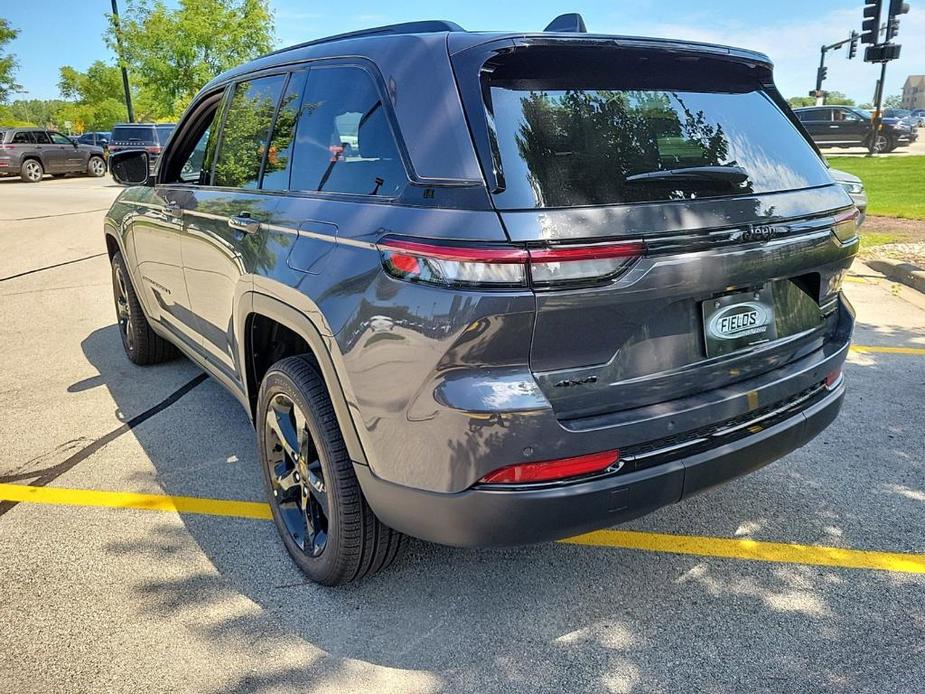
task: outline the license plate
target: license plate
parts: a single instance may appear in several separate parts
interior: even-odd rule
[[[776,339],[776,330],[773,299],[771,286],[767,285],[759,290],[728,295],[702,302],[703,325],[707,357],[714,357],[723,355]]]

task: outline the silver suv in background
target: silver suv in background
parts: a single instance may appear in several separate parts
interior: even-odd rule
[[[0,176],[20,176],[23,181],[33,183],[41,181],[45,174],[54,175],[76,173],[97,177],[104,175],[107,169],[104,152],[101,147],[81,144],[56,131],[27,127],[0,129]]]

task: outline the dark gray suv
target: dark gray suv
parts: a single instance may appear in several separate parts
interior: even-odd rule
[[[55,175],[73,173],[78,173],[96,177],[102,176],[108,171],[102,147],[80,144],[58,132],[37,128],[27,127],[25,128],[0,128],[0,176],[20,176],[24,182],[36,183],[42,180],[45,174]]]
[[[835,183],[804,129],[774,87],[768,57],[750,51],[692,43],[557,31],[533,34],[469,33],[448,22],[417,22],[333,37],[273,53],[216,77],[192,102],[150,177],[146,152],[113,154],[113,175],[131,186],[115,201],[104,225],[124,351],[137,364],[160,362],[181,351],[229,389],[252,417],[273,515],[291,557],[315,581],[336,585],[374,572],[393,561],[409,535],[454,546],[499,545],[554,540],[631,519],[774,461],[810,441],[836,418],[845,392],[842,370],[853,327],[853,313],[840,288],[858,247],[857,212],[843,186]]]

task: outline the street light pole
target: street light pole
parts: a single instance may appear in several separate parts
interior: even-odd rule
[[[119,62],[120,66],[128,118],[128,122],[132,123],[135,121],[129,83],[127,69],[123,57],[123,52],[117,0],[111,0],[114,28]]]

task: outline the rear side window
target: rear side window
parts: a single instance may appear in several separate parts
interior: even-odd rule
[[[290,186],[292,190],[331,192],[392,197],[397,194],[407,180],[397,144],[392,133],[384,105],[371,75],[359,67],[341,66],[314,68],[310,71],[297,127]]]
[[[33,142],[33,138],[29,132],[19,132],[15,133],[11,141],[12,144],[29,144]]]
[[[159,144],[155,132],[155,128],[152,126],[145,127],[130,126],[126,127],[116,127],[113,131],[113,141],[155,145]]]
[[[603,50],[535,49],[508,61],[501,59],[482,78],[489,121],[494,127],[494,156],[500,167],[504,189],[495,193],[496,204],[505,209],[632,203],[718,197],[790,190],[829,184],[829,178],[818,156],[744,66],[699,58],[683,60],[655,55],[627,55]]]
[[[34,131],[31,133],[35,142],[39,144],[51,144],[51,140],[48,135],[45,131]]]
[[[249,81],[241,82],[236,85],[226,113],[214,171],[214,186],[255,189],[259,181],[261,166],[269,141],[270,131],[285,79],[285,75],[276,75]]]

